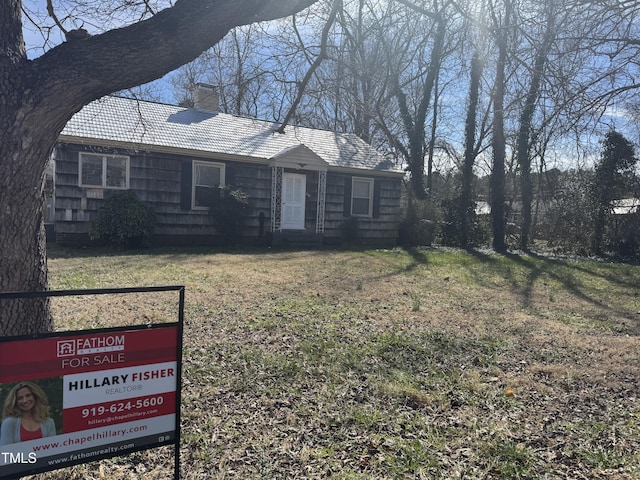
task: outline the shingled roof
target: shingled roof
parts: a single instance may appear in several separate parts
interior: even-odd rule
[[[267,162],[286,151],[303,145],[324,160],[330,168],[343,169],[363,169],[384,172],[401,172],[398,167],[355,135],[291,126],[282,134],[276,132],[277,124],[215,112],[113,96],[108,96],[88,104],[68,122],[60,137],[60,141],[105,146],[117,146],[142,150],[157,151],[190,155],[211,156],[222,159],[248,159]]]

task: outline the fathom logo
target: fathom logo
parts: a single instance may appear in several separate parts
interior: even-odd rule
[[[75,345],[74,341],[70,340],[66,340],[62,341],[57,341],[57,357],[64,357],[71,356],[75,355]]]
[[[57,357],[65,357],[79,355],[120,351],[124,351],[125,347],[125,335],[109,335],[111,336],[87,337],[70,340],[62,340],[57,342]]]

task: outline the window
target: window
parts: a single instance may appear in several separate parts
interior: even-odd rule
[[[224,186],[225,167],[224,164],[194,161],[193,163],[192,194],[192,209],[207,209],[219,195],[219,188]]]
[[[80,186],[116,189],[129,189],[129,157],[127,156],[94,154],[90,153],[80,153],[79,172]]]
[[[374,181],[372,178],[366,178],[352,177],[352,184],[351,214],[355,216],[365,216],[370,217],[372,216]]]

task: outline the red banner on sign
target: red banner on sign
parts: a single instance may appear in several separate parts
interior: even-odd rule
[[[60,376],[72,373],[81,373],[176,360],[177,329],[144,329],[146,330],[124,331],[76,336],[67,336],[3,343],[0,353],[0,383],[5,383],[39,378]]]

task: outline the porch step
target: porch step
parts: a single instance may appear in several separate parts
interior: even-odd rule
[[[320,247],[323,243],[323,234],[301,230],[284,230],[279,232],[274,232],[272,238],[272,246],[310,247]]]

